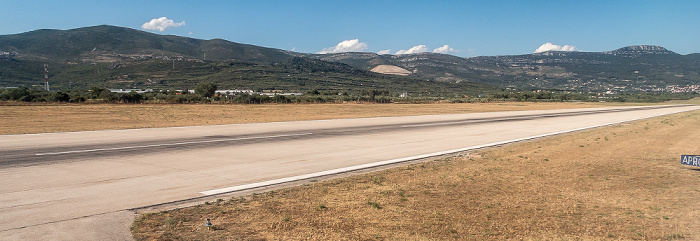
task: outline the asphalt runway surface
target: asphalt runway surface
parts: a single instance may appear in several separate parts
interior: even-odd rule
[[[373,167],[459,152],[517,141],[657,116],[699,109],[694,105],[620,107],[415,116],[205,126],[78,132],[0,136],[0,240],[130,240],[129,228],[135,216],[133,209],[184,200],[195,200],[253,188],[342,173],[356,169]]]

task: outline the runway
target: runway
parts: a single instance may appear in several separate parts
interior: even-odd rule
[[[128,238],[130,222],[134,216],[130,209],[194,198],[286,182],[295,178],[308,178],[339,173],[354,169],[405,161],[435,155],[454,153],[471,149],[605,125],[698,109],[698,105],[622,107],[484,113],[351,119],[163,128],[0,136],[0,195],[0,239],[7,240],[29,239],[88,240],[111,238],[118,240]]]

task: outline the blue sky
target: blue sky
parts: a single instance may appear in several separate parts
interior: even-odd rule
[[[634,1],[619,0],[521,1],[490,0],[480,1],[335,1],[331,0],[321,1],[152,1],[146,0],[92,1],[64,0],[60,1],[0,0],[0,35],[21,33],[37,29],[68,29],[105,24],[132,28],[162,34],[169,34],[202,39],[222,38],[230,41],[308,53],[343,51],[387,52],[392,54],[420,51],[441,51],[463,57],[490,55],[508,55],[532,53],[544,44],[552,48],[583,51],[606,51],[630,45],[648,44],[662,46],[681,54],[700,53],[700,1],[692,0],[678,1],[674,0]],[[143,29],[145,23],[164,16],[174,24],[163,31]]]

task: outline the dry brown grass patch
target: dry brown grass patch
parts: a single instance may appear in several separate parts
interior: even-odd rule
[[[405,166],[377,172],[305,185],[261,194],[224,200],[188,208],[141,215],[133,224],[133,235],[138,240],[162,239],[203,240],[298,240],[302,239],[323,240],[461,240],[508,239],[523,240],[580,239],[585,240],[616,239],[647,239],[651,240],[700,239],[700,208],[699,169],[680,165],[680,154],[700,154],[700,112],[695,111],[516,144],[476,152],[463,156]],[[208,231],[204,225],[204,218],[211,218],[215,228]]]
[[[0,102],[0,135],[15,134],[62,132],[165,127],[230,124],[310,120],[371,117],[464,113],[499,111],[528,110],[595,107],[611,105],[598,103],[528,103],[524,102],[510,103],[412,104],[274,104],[252,105],[181,104],[177,105],[139,104],[128,105],[112,104],[56,104],[42,105],[36,104],[20,105],[16,103]]]

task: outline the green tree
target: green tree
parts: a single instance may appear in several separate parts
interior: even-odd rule
[[[99,97],[100,93],[102,93],[105,89],[99,87],[93,86],[91,87],[90,87],[88,91],[90,92],[90,94],[89,98],[94,99],[100,98]]]
[[[2,93],[1,99],[10,100],[31,101],[31,95],[28,89],[26,88],[15,88],[11,89],[7,89],[3,92]]]
[[[216,90],[217,90],[217,86],[214,83],[210,82],[200,82],[195,88],[195,93],[204,97],[210,98],[214,95]]]
[[[61,91],[56,91],[58,92],[54,92],[49,95],[47,100],[53,102],[69,102],[71,98],[70,97],[68,94]]]
[[[318,95],[321,93],[316,89],[312,89],[314,90],[309,90],[304,93],[307,95]]]

